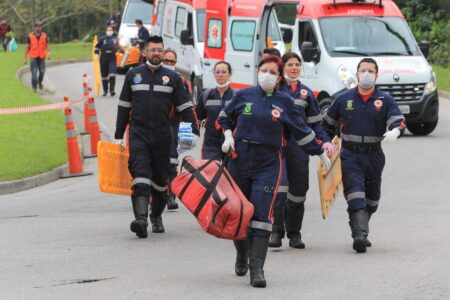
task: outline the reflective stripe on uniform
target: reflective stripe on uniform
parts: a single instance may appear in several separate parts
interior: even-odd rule
[[[149,185],[151,184],[151,180],[146,178],[139,177],[132,179],[132,186],[136,185],[137,184],[144,184]]]
[[[131,106],[131,102],[119,100],[118,102],[118,106],[124,107],[126,108],[130,108]]]
[[[301,146],[305,145],[314,140],[316,135],[315,135],[314,131],[310,131],[312,132],[307,135],[307,136],[302,139],[298,141],[297,142],[298,145]]]
[[[207,100],[205,104],[204,105],[205,107],[210,106],[221,106],[222,103],[221,102],[223,101],[219,100]]]
[[[322,119],[321,115],[318,115],[314,116],[309,116],[307,119],[307,123],[311,124],[312,123],[321,122],[322,120]]]
[[[100,79],[104,80],[108,80],[108,77],[103,77]]]
[[[379,202],[379,200],[376,200],[366,199],[366,202],[368,206],[373,206],[371,207],[378,206]]]
[[[161,92],[168,93],[172,93],[174,89],[170,86],[154,85],[153,90],[155,92]]]
[[[167,185],[165,186],[160,186],[155,183],[152,180],[151,182],[151,187],[152,187],[158,191],[162,192],[166,191],[167,187]]]
[[[109,76],[109,78],[114,77],[116,77],[116,74],[114,73],[110,73]]]
[[[305,100],[299,99],[295,99],[294,101],[295,105],[302,106],[302,107],[306,107],[308,106],[308,102]]]
[[[400,115],[396,115],[398,116],[393,116],[388,119],[387,122],[387,127],[389,128],[392,124],[393,123],[398,120],[404,120],[404,117]]]
[[[178,165],[179,164],[179,160],[176,158],[170,158],[170,164],[173,164]]]
[[[354,192],[349,194],[348,194],[346,199],[347,201],[347,202],[352,200],[354,199],[365,198],[365,192]]]
[[[186,109],[193,106],[192,102],[188,101],[190,102],[187,102],[176,107],[178,112],[181,112]]]
[[[362,143],[362,136],[346,134],[342,133],[341,136],[342,140],[344,141],[353,142],[357,142]]]
[[[383,138],[382,137],[370,136],[364,136],[363,139],[365,143],[376,143],[381,142]]]
[[[150,85],[148,84],[134,84],[136,85],[132,85],[131,88],[133,92],[138,91],[149,91],[150,87]]]
[[[329,124],[333,126],[337,126],[338,122],[339,121],[337,121],[332,118],[327,114],[325,114],[324,118],[323,116],[324,121],[325,121]]]
[[[289,201],[296,203],[304,203],[306,199],[306,196],[295,196],[288,192],[287,197]]]
[[[256,221],[251,221],[249,228],[259,229],[267,231],[272,231],[272,224],[264,222]]]
[[[229,116],[222,110],[219,114],[219,117],[225,117],[225,118]]]
[[[278,189],[278,193],[287,193],[288,191],[288,186],[279,186]]]

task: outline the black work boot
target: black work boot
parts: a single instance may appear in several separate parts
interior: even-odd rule
[[[107,96],[108,90],[108,80],[106,79],[107,80],[102,80],[103,92],[104,90],[103,96]]]
[[[165,231],[162,220],[161,216],[166,206],[166,200],[167,192],[157,191],[153,190],[151,194],[152,194],[151,209],[150,219],[152,226],[152,232],[155,233],[164,233]]]
[[[110,78],[109,76],[109,80],[110,94],[111,96],[115,96],[116,92],[115,94],[115,83],[116,79],[115,76],[111,76]]]
[[[276,248],[278,248],[282,246],[282,240],[284,237],[285,233],[284,229],[285,211],[286,207],[285,205],[281,205],[279,206],[275,206],[274,211],[274,222],[273,224],[271,237],[269,243],[269,247]]]
[[[288,208],[286,214],[286,221],[285,219],[286,225],[287,236],[289,239],[289,246],[293,248],[300,249],[304,249],[305,245],[301,239],[301,235],[300,230],[301,230],[304,213],[304,205],[300,206],[301,207],[296,207]]]
[[[237,276],[244,276],[247,274],[249,266],[249,243],[248,239],[244,240],[234,240],[233,242],[237,252],[236,257],[235,268],[235,272]]]
[[[250,279],[250,284],[254,287],[266,287],[266,282],[263,269],[268,249],[269,237],[250,236],[250,250],[249,257]]]
[[[135,233],[140,238],[146,238],[148,234],[147,231],[148,221],[147,223],[148,211],[148,197],[142,196],[134,197],[133,195],[132,200],[133,209],[135,220],[131,222],[130,226],[130,230]]]
[[[174,210],[179,208],[179,207],[176,201],[174,193],[168,192],[167,197],[167,209],[170,210]]]
[[[367,222],[367,214],[364,208],[357,211],[353,211],[349,212],[350,219],[350,223],[352,230],[352,236],[354,241],[353,244],[353,248],[356,252],[361,253],[365,253],[367,245],[366,244],[366,240],[367,232],[366,228]]]
[[[366,231],[365,235],[366,245],[367,247],[371,247],[372,245],[369,239],[368,240],[369,228],[369,223],[372,213],[371,213],[366,210],[367,218]]]

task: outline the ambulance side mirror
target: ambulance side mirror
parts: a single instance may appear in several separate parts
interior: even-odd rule
[[[320,58],[320,52],[317,47],[314,46],[312,42],[306,41],[302,43],[301,48],[301,53],[304,61],[307,62],[315,62],[315,63],[319,62]]]
[[[190,31],[187,29],[181,31],[180,39],[182,44],[185,45],[194,45],[194,40],[192,35],[191,37]]]
[[[419,43],[419,47],[422,53],[425,58],[428,58],[429,54],[430,47],[430,43],[427,41],[422,41]]]
[[[291,42],[293,37],[293,33],[292,29],[287,28],[283,28],[282,30],[281,28],[283,40],[284,43],[289,43]]]

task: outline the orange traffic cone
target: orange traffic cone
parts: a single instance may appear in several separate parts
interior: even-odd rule
[[[96,111],[94,99],[95,98],[91,97],[88,99],[89,121],[90,142],[91,146],[91,154],[83,156],[86,158],[96,157],[97,155],[97,143],[101,140],[100,135],[99,124],[98,124]]]
[[[80,152],[78,145],[78,140],[76,134],[75,127],[70,107],[68,106],[64,109],[66,121],[67,141],[67,146],[69,166],[69,173],[62,176],[62,178],[76,177],[79,176],[91,175],[93,172],[84,172],[83,169]],[[64,101],[68,102],[68,97],[64,97]]]

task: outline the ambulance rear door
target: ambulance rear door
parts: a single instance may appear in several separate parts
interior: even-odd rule
[[[213,71],[214,71],[214,66],[217,62],[225,59],[225,52],[226,46],[225,41],[227,25],[228,11],[230,0],[224,1],[207,1],[206,12],[204,36],[205,45],[204,46],[204,53],[203,84],[203,88],[207,89],[216,87]]]

